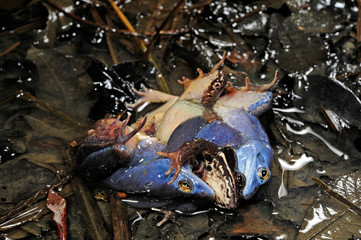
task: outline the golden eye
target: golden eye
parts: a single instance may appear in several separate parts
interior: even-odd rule
[[[193,183],[190,181],[186,179],[181,179],[183,180],[178,181],[177,185],[181,191],[186,192],[186,193],[189,192],[193,191]]]
[[[269,179],[270,177],[270,171],[266,168],[259,168],[257,172],[258,176],[259,177],[261,181],[265,181]]]

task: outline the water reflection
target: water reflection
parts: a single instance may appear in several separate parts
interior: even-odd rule
[[[298,159],[294,159],[289,162],[280,158],[278,158],[278,160],[282,168],[281,183],[281,184],[278,191],[278,196],[279,198],[287,196],[288,192],[284,184],[283,177],[284,179],[284,172],[287,170],[291,171],[295,171],[300,169],[306,165],[308,163],[313,161],[313,158],[311,157],[306,156],[306,154],[302,154],[300,158]]]
[[[325,143],[330,150],[340,157],[342,156],[345,159],[343,160],[348,160],[349,158],[349,156],[340,150],[333,146],[325,139],[320,135],[318,133],[314,132],[312,128],[310,127],[309,126],[302,130],[298,131],[291,128],[289,124],[286,123],[286,129],[292,133],[299,135],[311,134],[315,136]]]

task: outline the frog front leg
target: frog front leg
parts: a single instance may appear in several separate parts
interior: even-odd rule
[[[192,157],[198,154],[202,154],[205,158],[211,160],[215,157],[219,150],[217,145],[201,138],[197,138],[189,141],[183,144],[177,151],[173,152],[157,152],[157,154],[162,156],[167,157],[172,160],[169,170],[164,174],[168,175],[175,169],[174,175],[172,180],[167,183],[172,184],[177,178],[181,171],[183,164]]]

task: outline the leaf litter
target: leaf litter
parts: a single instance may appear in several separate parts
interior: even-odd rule
[[[181,216],[178,220],[184,224],[169,223],[160,228],[155,227],[161,214],[142,210],[142,219],[131,224],[131,232],[136,240],[146,236],[155,239],[207,239],[213,237],[218,239],[259,237],[265,239],[292,239],[312,236],[359,237],[358,217],[334,200],[319,194],[320,190],[312,181],[312,177],[321,178],[335,190],[357,205],[359,201],[357,190],[361,135],[358,121],[360,92],[356,51],[355,28],[357,20],[357,4],[348,2],[344,4],[334,1],[287,1],[283,0],[236,4],[231,1],[185,1],[185,6],[160,29],[158,38],[151,51],[172,92],[181,92],[175,81],[183,75],[196,76],[196,67],[206,70],[225,50],[236,54],[235,60],[226,63],[228,78],[237,86],[243,84],[243,77],[249,75],[252,81],[262,83],[268,81],[275,69],[281,69],[280,94],[274,99],[274,109],[261,118],[274,146],[275,155],[270,182],[249,202],[242,203],[235,212],[227,212],[217,209],[191,217]],[[86,71],[94,57],[113,68],[123,80],[129,80],[130,86],[140,87],[135,73],[121,74],[122,69],[138,67],[142,58],[129,36],[140,36],[148,44],[177,2],[172,1],[162,8],[156,8],[157,4],[143,5],[135,1],[124,2],[121,8],[138,32],[130,32],[122,27],[111,12],[107,2],[99,1],[97,6],[82,2],[78,7],[68,2],[54,1],[56,6],[39,4],[19,12],[13,26],[3,26],[1,49],[6,52],[1,59],[0,83],[2,88],[1,98],[19,90],[25,90],[56,108],[77,121],[86,125],[108,113],[114,113],[122,103],[120,97],[109,101],[110,94],[99,85],[98,94],[87,94],[95,88]],[[4,173],[1,178],[0,211],[4,212],[7,207],[27,198],[66,175],[73,167],[72,157],[63,151],[73,139],[85,133],[87,129],[77,127],[33,102],[14,99],[11,104],[1,104],[1,145],[2,149],[0,171]],[[97,186],[85,185],[80,179],[74,178],[69,189],[65,187],[61,192],[69,204],[69,234],[75,238],[112,238],[109,204],[91,198],[102,189]],[[9,230],[1,236],[13,236],[13,238],[58,236],[56,229],[31,232],[30,221],[20,227]],[[348,125],[336,133],[321,111],[322,107],[334,113]],[[91,8],[96,8],[101,18],[107,15],[113,26],[99,25],[89,14]],[[101,99],[110,103],[105,112],[97,113],[93,107],[93,117],[88,118],[93,104]],[[146,78],[141,80],[153,89],[163,87],[155,81]],[[115,28],[111,46],[107,44],[104,30],[111,34]],[[316,219],[315,214],[322,220],[311,228],[306,228],[311,219]],[[154,69],[143,68],[142,76],[157,73]],[[69,5],[74,10],[61,16],[59,9],[68,9]],[[320,15],[329,20],[320,26]],[[9,47],[20,40],[20,45],[7,51]],[[128,207],[129,217],[137,210]],[[12,33],[25,35],[29,42]],[[119,63],[113,67],[114,56]],[[149,5],[154,12],[148,14]],[[341,84],[334,84],[336,77]],[[110,48],[114,49],[111,60]],[[50,20],[49,15],[58,17]],[[134,62],[134,66],[124,63]],[[40,14],[28,14],[32,11]]]

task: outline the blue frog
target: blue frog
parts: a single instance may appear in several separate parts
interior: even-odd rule
[[[185,86],[185,92],[178,97],[143,87],[143,91],[132,90],[141,97],[137,102],[128,106],[134,108],[140,105],[152,102],[166,102],[161,107],[147,114],[132,125],[128,126],[129,117],[123,122],[114,118],[100,120],[79,148],[77,156],[80,171],[87,179],[99,181],[106,186],[117,191],[126,192],[129,196],[128,203],[137,207],[164,207],[168,209],[189,212],[195,211],[202,204],[212,202],[224,208],[236,208],[241,199],[249,199],[254,195],[259,186],[267,182],[271,175],[270,168],[273,152],[268,138],[257,117],[271,107],[272,91],[277,84],[278,76],[277,71],[271,84],[258,86],[252,85],[246,77],[246,86],[237,89],[224,79],[223,67],[226,55],[219,61],[207,75],[198,68],[199,77],[193,81],[184,77],[179,82]]]
[[[135,129],[130,128],[127,124],[130,116],[122,122],[119,119],[120,115],[117,119],[111,118],[101,120],[96,124],[95,128],[89,131],[88,135],[81,144],[77,152],[78,171],[83,177],[90,181],[97,182],[116,191],[126,193],[127,197],[124,201],[130,205],[140,208],[164,208],[184,213],[190,213],[194,212],[201,206],[208,206],[214,202],[215,196],[214,190],[201,179],[193,173],[189,165],[184,166],[179,174],[178,179],[171,184],[167,184],[173,177],[164,174],[171,164],[171,160],[167,158],[160,158],[157,152],[163,150],[165,145],[155,138],[144,135],[138,132],[142,125]]]
[[[132,90],[141,97],[139,101],[128,106],[133,107],[152,102],[166,102],[163,106],[147,114],[148,121],[140,131],[153,135],[166,145],[165,149],[157,154],[172,159],[172,165],[165,174],[169,174],[175,169],[172,181],[176,179],[183,163],[194,156],[200,153],[204,155],[212,152],[214,157],[217,152],[226,151],[225,158],[222,162],[226,162],[233,173],[232,181],[229,186],[235,184],[239,187],[233,188],[232,192],[238,195],[230,205],[220,201],[218,204],[227,208],[232,208],[236,206],[237,199],[250,199],[259,187],[267,182],[271,176],[270,167],[273,156],[273,151],[267,135],[257,117],[269,109],[272,102],[272,91],[278,84],[278,71],[276,71],[273,82],[263,85],[252,85],[246,76],[245,81],[245,86],[237,89],[224,79],[223,67],[226,55],[219,61],[207,75],[198,68],[199,77],[193,80],[184,77],[178,81],[186,87],[184,93],[178,97],[143,87],[143,92]],[[222,193],[221,190],[216,190],[216,201],[217,195]],[[209,143],[215,144],[218,148],[210,147]],[[207,176],[213,172],[202,171]],[[210,185],[214,184],[208,180],[204,179]]]

